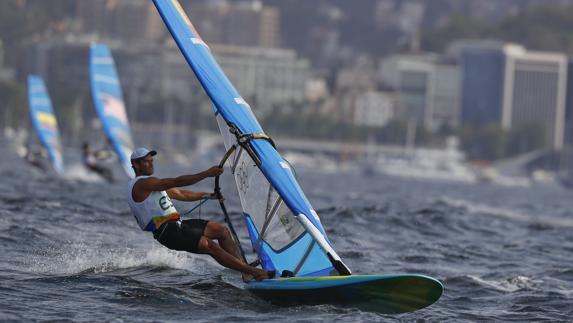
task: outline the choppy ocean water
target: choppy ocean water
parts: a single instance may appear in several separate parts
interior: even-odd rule
[[[355,273],[419,273],[437,278],[445,284],[444,296],[435,304],[417,312],[398,315],[385,315],[332,305],[279,307],[257,298],[244,289],[239,274],[221,267],[210,257],[170,251],[160,245],[147,233],[140,231],[128,208],[125,198],[127,181],[116,172],[119,181],[112,185],[95,181],[91,177],[71,175],[63,179],[43,174],[30,168],[13,154],[5,152],[0,160],[0,320],[139,321],[302,321],[307,322],[341,320],[354,321],[569,321],[573,319],[573,193],[556,186],[534,186],[530,188],[511,188],[489,185],[473,185],[418,181],[380,176],[364,176],[353,174],[326,174],[298,170],[298,176],[302,186],[318,213],[337,251]],[[248,244],[233,183],[228,176],[223,187],[229,209],[244,244]],[[157,161],[156,168],[158,175],[199,172],[201,168],[173,166]],[[190,216],[222,221],[217,203],[208,203]],[[198,185],[199,190],[211,190],[212,179]],[[194,205],[177,204],[181,212]]]

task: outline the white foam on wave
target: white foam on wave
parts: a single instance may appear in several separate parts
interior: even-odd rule
[[[532,288],[536,285],[542,283],[542,281],[533,279],[525,276],[518,276],[503,280],[488,280],[472,275],[467,276],[481,285],[485,285],[497,290],[504,292],[513,292],[521,289],[528,288]]]
[[[87,182],[102,182],[105,180],[96,174],[87,170],[82,164],[73,164],[66,167],[64,177],[70,180],[79,180]]]
[[[544,225],[549,225],[554,227],[573,228],[573,219],[551,218],[546,215],[541,215],[535,216],[519,212],[505,208],[496,207],[464,200],[460,199],[456,199],[445,197],[441,197],[440,201],[452,207],[464,208],[471,213],[476,213],[514,220],[526,223],[536,223]]]
[[[31,257],[28,265],[31,271],[36,273],[51,274],[75,274],[87,271],[98,273],[110,272],[119,269],[135,268],[147,266],[158,267],[167,267],[175,269],[180,269],[192,271],[196,273],[202,273],[206,271],[208,267],[212,267],[208,257],[195,255],[184,252],[173,251],[161,246],[153,246],[146,250],[129,248],[115,249],[74,244],[64,248],[50,250],[44,254]]]

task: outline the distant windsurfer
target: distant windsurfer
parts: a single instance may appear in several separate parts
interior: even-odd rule
[[[100,157],[101,153],[95,152],[91,150],[90,145],[86,142],[84,142],[82,148],[82,161],[85,167],[101,176],[109,182],[113,182],[114,180],[113,173],[111,169],[107,167],[101,165],[97,160],[108,159]]]
[[[241,259],[239,248],[233,239],[228,228],[224,225],[216,222],[199,219],[182,220],[179,214],[170,199],[174,199],[187,202],[200,200],[204,198],[216,198],[215,194],[204,192],[196,192],[179,188],[197,183],[209,177],[214,177],[223,173],[223,169],[216,166],[197,174],[162,179],[151,176],[154,172],[153,159],[157,152],[144,148],[138,148],[131,155],[131,164],[137,176],[128,183],[128,201],[131,210],[142,230],[152,232],[155,239],[167,248],[180,251],[211,255],[217,262],[226,267],[242,272],[244,280],[254,279],[261,280],[268,278],[268,273],[261,269],[250,266]]]
[[[45,172],[48,168],[45,163],[46,157],[47,159],[47,154],[44,149],[41,148],[37,149],[33,148],[31,144],[28,144],[23,148],[24,152],[22,157],[31,165]]]

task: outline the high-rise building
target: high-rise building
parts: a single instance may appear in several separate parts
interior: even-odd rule
[[[568,62],[565,55],[556,53],[528,52],[522,48],[514,47],[506,51],[505,75],[504,82],[502,120],[502,124],[505,129],[528,126],[539,126],[545,129],[545,138],[548,147],[560,149],[563,145],[565,130],[565,110]]]
[[[428,104],[425,124],[429,129],[436,130],[443,126],[455,127],[459,125],[460,103],[460,74],[459,67],[455,65],[436,64],[430,79],[430,87]]]
[[[422,123],[426,118],[429,89],[429,82],[432,70],[432,65],[428,63],[421,63],[419,64],[414,64],[407,67],[401,72],[401,78],[398,89],[399,95],[399,114],[403,119],[410,120],[414,120]]]
[[[164,28],[161,19],[154,6],[150,1],[130,0],[122,0],[117,2],[116,6],[112,12],[112,22],[109,26],[107,37],[130,41],[153,40],[158,39],[162,34]]]
[[[84,34],[104,34],[106,31],[106,26],[108,22],[108,11],[107,0],[92,0],[88,1],[78,1],[76,4],[76,12],[75,16],[76,24],[76,32]]]
[[[263,114],[270,112],[275,104],[302,102],[305,96],[305,86],[310,77],[310,65],[307,60],[299,58],[294,51],[290,50],[255,47],[244,47],[220,45],[212,45],[211,48],[215,57],[226,74],[238,91],[248,103],[252,105],[255,112]]]
[[[261,18],[259,32],[259,46],[269,48],[281,47],[280,32],[280,11],[278,8],[270,7],[263,7],[261,10]]]
[[[395,89],[398,93],[396,112],[396,117],[400,119],[414,121],[427,127],[431,127],[435,122],[431,118],[440,114],[434,114],[429,110],[432,106],[433,95],[432,88],[432,83],[437,81],[435,74],[437,57],[430,55],[393,55],[383,60],[380,69],[380,76],[381,82],[390,86]],[[442,91],[442,84],[436,90]],[[437,107],[443,110],[442,106]]]
[[[479,41],[474,42],[467,42],[460,45],[461,65],[461,90],[462,94],[461,121],[462,124],[475,124],[501,123],[502,107],[502,101],[505,63],[504,44],[499,42]]]
[[[565,106],[567,79],[567,60],[564,55],[555,53],[532,52],[519,45],[494,42],[475,41],[459,44],[462,61],[462,123],[475,125],[491,123],[497,123],[507,130],[530,126],[542,127],[545,131],[546,146],[558,149],[562,147],[565,129]]]
[[[109,39],[116,39],[124,41],[155,40],[161,38],[164,32],[164,26],[162,21],[153,4],[149,1],[131,0],[90,0],[76,2],[76,33],[96,35],[98,38]]]
[[[210,44],[220,44],[242,46],[248,46],[268,48],[275,48],[280,46],[280,12],[277,7],[263,6],[261,1],[230,2],[228,1],[216,1],[214,2],[205,2],[191,3],[184,8],[188,13],[194,25],[203,38]]]

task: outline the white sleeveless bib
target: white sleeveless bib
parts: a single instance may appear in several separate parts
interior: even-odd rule
[[[137,202],[133,200],[133,188],[136,182],[141,179],[147,178],[150,176],[139,176],[130,180],[128,184],[128,203],[133,214],[136,219],[138,224],[143,231],[153,231],[159,228],[164,223],[168,221],[177,220],[181,217],[179,214],[165,191],[153,191],[143,202]]]

